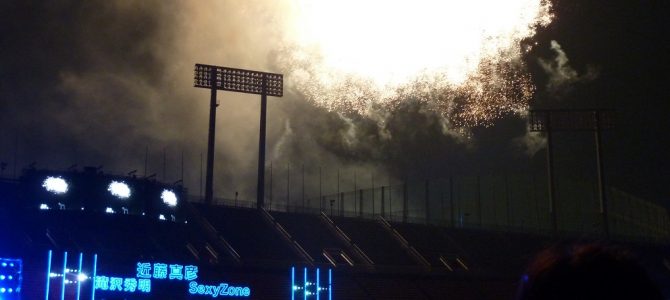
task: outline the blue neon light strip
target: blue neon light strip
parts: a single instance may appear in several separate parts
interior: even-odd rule
[[[92,288],[91,296],[91,300],[94,300],[95,298],[95,279],[97,275],[97,254],[95,254],[94,257],[93,270],[93,274],[91,278],[92,282],[91,286]]]
[[[65,283],[67,271],[67,251],[64,252],[63,271],[61,295],[61,300],[65,300]]]
[[[332,300],[332,271],[333,270],[329,269],[328,274],[328,283],[329,281],[328,288],[328,300]]]
[[[80,252],[79,257],[79,261],[77,279],[77,292],[76,299],[79,300],[80,300],[81,283],[81,279],[79,275],[82,273],[82,267],[83,253]]]
[[[316,300],[319,300],[320,298],[320,278],[319,272],[320,274],[320,270],[318,267],[316,270]]]
[[[291,300],[295,300],[295,267],[291,267]]]
[[[307,269],[305,266],[303,274],[304,273],[303,290],[303,295],[304,295],[303,299],[306,300],[307,298],[308,293],[307,290],[307,281],[308,283],[307,276]]]
[[[50,278],[51,272],[52,252],[50,249],[48,252],[47,271],[46,289],[45,294],[45,300],[48,300],[49,296]]]

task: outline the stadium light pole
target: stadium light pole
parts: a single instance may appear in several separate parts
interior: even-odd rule
[[[266,126],[267,96],[283,97],[283,75],[256,71],[201,64],[195,64],[194,87],[207,88],[211,90],[210,105],[210,112],[208,142],[207,165],[205,195],[205,202],[212,205],[213,197],[213,180],[215,121],[215,110],[218,105],[216,99],[217,90],[237,92],[261,95],[261,109],[260,118],[259,141],[258,179],[257,186],[257,208],[264,207],[264,175]]]
[[[550,210],[554,234],[558,235],[558,230],[556,212],[556,204],[553,175],[552,131],[593,131],[595,139],[597,171],[599,195],[599,208],[602,220],[604,234],[606,238],[610,237],[608,217],[608,206],[604,174],[604,167],[602,159],[602,154],[601,131],[614,128],[614,112],[611,110],[595,109],[556,109],[552,110],[529,110],[529,122],[530,132],[547,132],[547,155],[548,189],[550,204]]]

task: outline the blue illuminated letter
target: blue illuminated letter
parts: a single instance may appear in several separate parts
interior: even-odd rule
[[[197,293],[197,289],[198,285],[196,282],[192,281],[189,284],[189,288],[188,292],[191,294],[195,294]]]
[[[122,291],[123,289],[122,284],[123,286],[123,279],[118,277],[111,277],[109,280],[109,291]]]
[[[151,280],[149,279],[139,279],[137,289],[142,292],[147,293],[151,292]]]
[[[161,263],[154,263],[153,268],[153,278],[158,279],[165,279],[167,278],[168,268],[167,264]]]
[[[197,274],[198,272],[198,267],[196,266],[190,265],[186,265],[184,271],[185,271],[184,278],[186,280],[190,281],[194,280],[198,278]]]
[[[96,276],[94,282],[95,289],[106,290],[110,289],[109,288],[109,278],[105,276]]]
[[[151,277],[151,264],[149,263],[144,263],[138,262],[137,265],[137,273],[136,277],[139,278],[145,278],[150,279]]]
[[[169,279],[173,279],[182,280],[184,276],[183,275],[183,265],[176,264],[172,264],[168,267],[170,267],[170,270]]]
[[[135,292],[135,291],[137,288],[138,283],[136,278],[125,278],[123,283],[125,292]]]

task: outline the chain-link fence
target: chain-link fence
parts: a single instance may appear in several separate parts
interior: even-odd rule
[[[427,224],[460,228],[478,228],[492,230],[552,234],[546,178],[532,173],[496,175],[464,176],[433,180],[409,180],[404,183],[375,186],[373,177],[338,173],[335,185],[332,178],[303,171],[292,178],[273,178],[266,189],[266,209],[275,211],[317,214],[321,212],[334,216],[370,218],[381,216],[391,221]],[[616,239],[646,241],[670,241],[670,223],[666,209],[661,206],[615,189],[608,189],[610,236]],[[566,236],[579,237],[603,237],[603,227],[598,197],[598,189],[594,183],[556,178],[555,185],[558,233]],[[215,199],[215,204],[251,208],[256,207],[255,200]]]

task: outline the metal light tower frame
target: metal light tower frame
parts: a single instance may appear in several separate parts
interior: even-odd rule
[[[279,74],[232,68],[201,64],[195,64],[194,87],[211,89],[207,162],[207,168],[205,194],[205,202],[212,205],[213,199],[213,173],[215,124],[216,120],[215,110],[217,106],[216,94],[218,90],[255,94],[261,95],[261,105],[259,147],[257,198],[257,208],[264,207],[264,177],[266,126],[267,96],[283,97],[283,75]]]
[[[553,175],[553,166],[552,131],[593,131],[595,136],[600,212],[602,217],[603,230],[607,238],[609,238],[608,212],[607,203],[606,188],[604,184],[604,169],[602,159],[602,154],[601,131],[614,128],[614,111],[602,109],[536,109],[529,111],[529,127],[532,132],[547,132],[547,157],[548,189],[552,227],[554,234],[558,234],[558,229],[556,211],[556,204]]]

